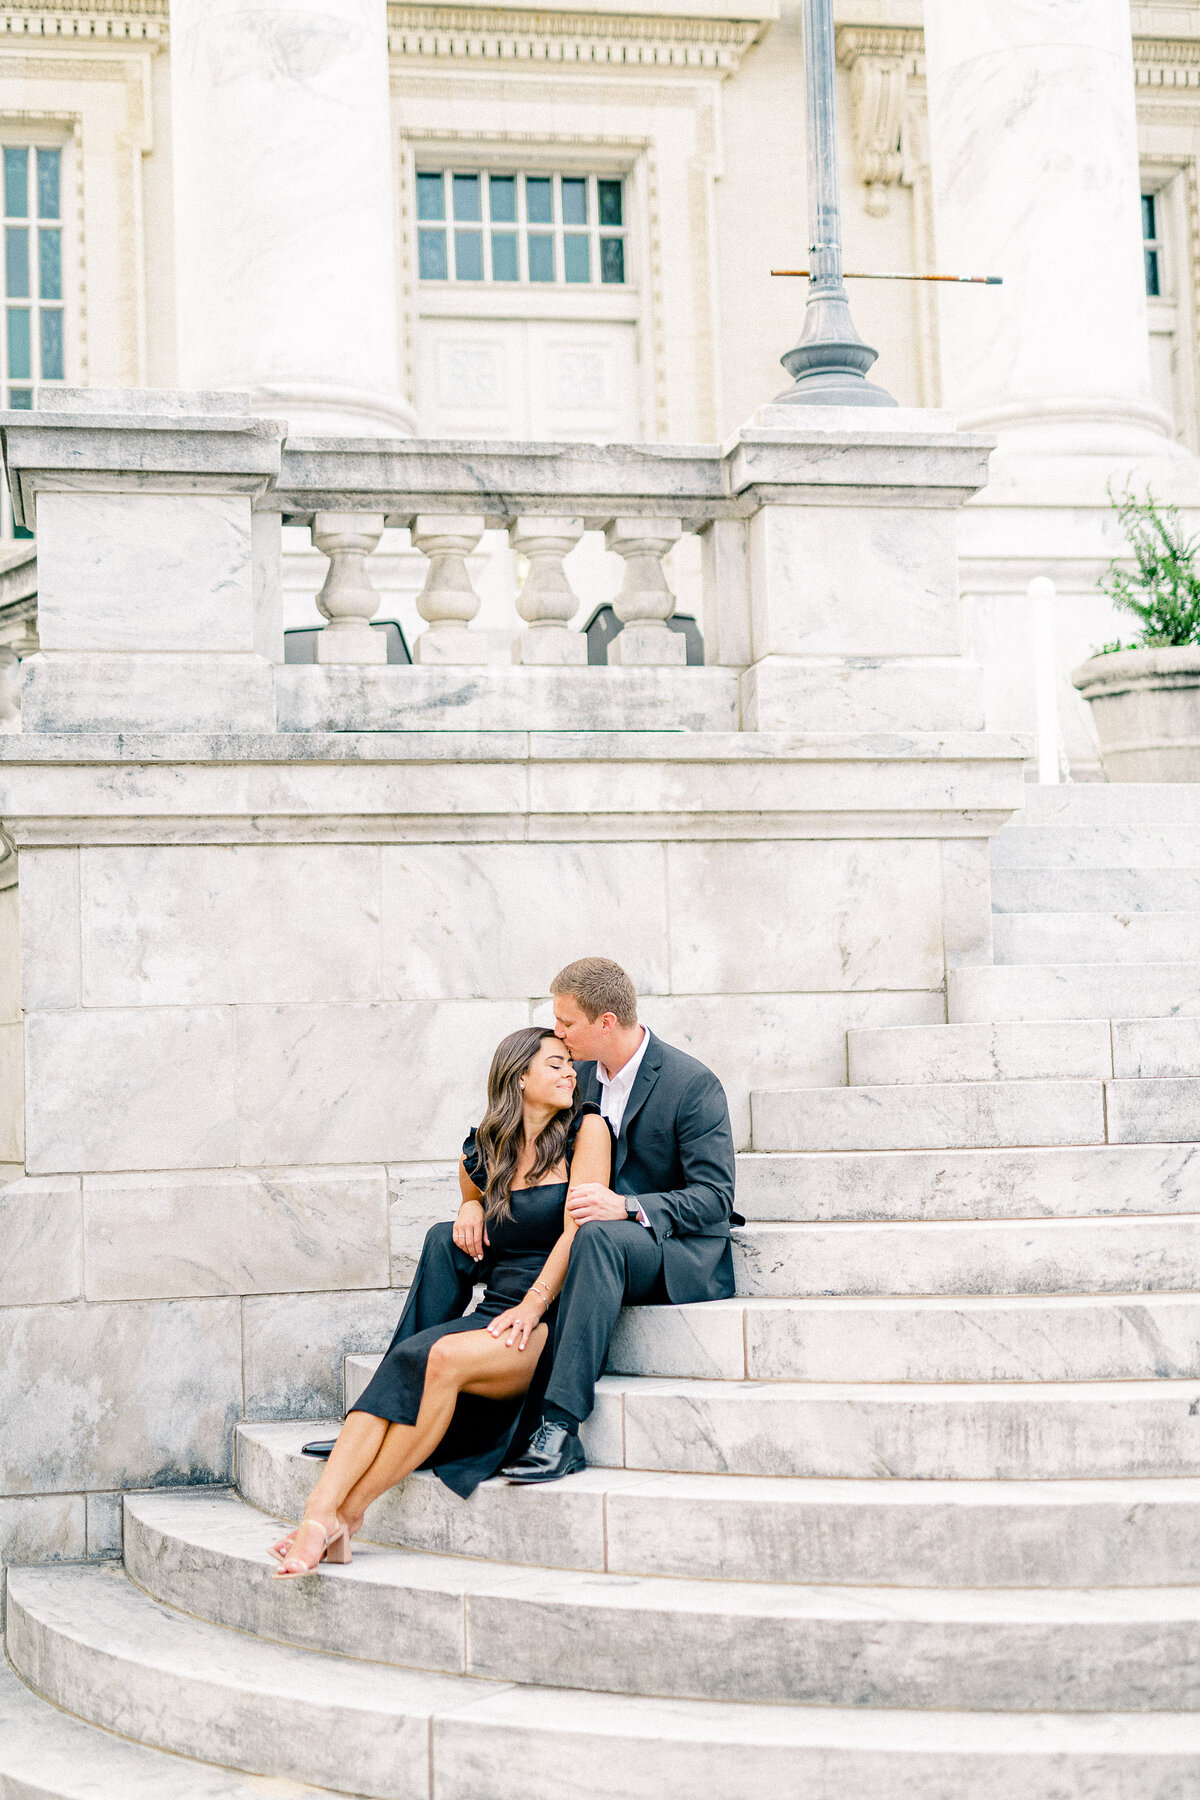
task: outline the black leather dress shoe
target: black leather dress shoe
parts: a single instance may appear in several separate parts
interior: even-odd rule
[[[308,1442],[302,1446],[301,1454],[312,1457],[325,1459],[329,1457],[335,1445],[335,1439]]]
[[[524,1484],[553,1481],[585,1469],[586,1461],[578,1436],[561,1424],[542,1419],[523,1453],[514,1461],[501,1469],[502,1476],[515,1483]]]

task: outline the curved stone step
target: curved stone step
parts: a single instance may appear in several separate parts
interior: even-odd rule
[[[1106,867],[994,868],[991,873],[992,909],[998,914],[1034,912],[1200,912],[1200,868],[1195,865],[1165,868],[1125,866]]]
[[[1185,1711],[1200,1708],[1200,1587],[1055,1592],[809,1586],[624,1576],[491,1563],[362,1545],[350,1567],[325,1569],[304,1590],[276,1580],[264,1546],[279,1527],[233,1494],[162,1493],[131,1496],[126,1505],[126,1567],[135,1582],[157,1599],[220,1625],[304,1648],[383,1663],[534,1685],[686,1699],[834,1706],[953,1707],[982,1710]]]
[[[991,1384],[830,1384],[725,1382],[673,1378],[605,1377],[597,1387],[597,1405],[581,1432],[589,1464],[664,1472],[928,1480],[1044,1480],[1200,1475],[1200,1384],[1194,1381]]]
[[[847,1029],[848,1079],[851,1088],[942,1083],[1104,1079],[1114,1075],[1112,1029],[1108,1019],[972,1024],[939,1024]]]
[[[1025,1295],[1182,1292],[1193,1290],[1200,1261],[1200,1213],[1163,1216],[985,1221],[757,1224],[737,1233],[736,1274],[739,1291],[748,1297],[820,1295]]]
[[[522,1489],[496,1479],[482,1485],[466,1506],[429,1473],[416,1473],[373,1506],[367,1527],[372,1541],[421,1551],[565,1568],[721,1580],[999,1588],[1153,1586],[1200,1582],[1200,1480],[1033,1482],[878,1481],[665,1474],[596,1467],[558,1483]],[[238,1488],[261,1511],[290,1520],[300,1517],[316,1466],[300,1454],[302,1444],[329,1427],[304,1423],[240,1425],[237,1438]]]
[[[753,1143],[756,1150],[778,1152],[1028,1147],[1100,1144],[1106,1142],[1104,1081],[1036,1079],[1006,1082],[950,1081],[853,1088],[848,1087],[756,1089],[750,1095]]]
[[[621,1315],[606,1364],[609,1374],[730,1379],[865,1382],[952,1382],[1200,1379],[1200,1293],[1111,1295],[827,1297],[731,1300],[693,1305],[627,1308]],[[345,1358],[345,1407],[351,1409],[378,1367],[378,1355],[352,1354]]]
[[[947,972],[947,1011],[951,1023],[1001,1021],[1200,1016],[1200,962],[1086,964],[1030,964],[958,968]]]
[[[1027,1480],[1200,1475],[1200,1382],[1160,1382],[962,1385],[771,1384],[605,1377],[587,1441],[589,1460],[605,1465],[678,1472],[961,1480]]]
[[[519,1785],[522,1800],[558,1800],[581,1793],[581,1771],[601,1771],[605,1800],[761,1800],[764,1793],[828,1800],[869,1792],[879,1800],[954,1800],[985,1791],[989,1800],[1182,1800],[1200,1778],[1200,1718],[1177,1714],[1024,1715],[774,1706],[651,1699],[481,1682],[465,1677],[419,1675],[255,1640],[175,1613],[139,1593],[118,1570],[59,1567],[10,1574],[10,1640],[18,1667],[36,1673],[49,1696],[121,1723],[121,1730],[204,1742],[262,1766],[304,1761],[333,1778],[332,1787],[389,1800],[474,1800]]]
[[[999,912],[992,921],[996,965],[1041,964],[1162,964],[1200,962],[1200,911],[1056,911]]]
[[[484,1683],[321,1656],[235,1634],[163,1607],[138,1591],[118,1568],[56,1566],[8,1571],[7,1646],[16,1671],[38,1692],[90,1722],[144,1744],[245,1771],[388,1800],[406,1800],[427,1790],[430,1719],[436,1712],[481,1700],[494,1691]]]
[[[835,1222],[1065,1218],[1092,1216],[1200,1213],[1200,1144],[1169,1143],[1047,1148],[746,1154],[738,1158],[737,1206],[755,1222]]]
[[[300,1783],[276,1783],[267,1797],[260,1780],[233,1771],[166,1754],[109,1734],[72,1716],[33,1693],[0,1658],[0,1800],[320,1800],[322,1790]]]

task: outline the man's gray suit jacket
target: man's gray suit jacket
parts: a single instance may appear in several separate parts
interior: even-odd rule
[[[733,1297],[734,1279],[730,1240],[730,1220],[742,1223],[734,1213],[735,1155],[725,1091],[716,1076],[704,1064],[651,1035],[625,1108],[615,1153],[612,1185],[615,1192],[638,1199],[663,1250],[663,1276],[670,1301],[680,1303]],[[594,1061],[578,1065],[580,1099],[600,1105],[601,1093]]]

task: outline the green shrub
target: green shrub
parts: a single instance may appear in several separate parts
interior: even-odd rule
[[[1127,490],[1121,498],[1109,494],[1128,538],[1135,565],[1132,573],[1114,561],[1100,585],[1118,607],[1136,616],[1141,626],[1134,642],[1104,644],[1098,654],[1141,648],[1182,646],[1200,643],[1200,575],[1196,568],[1200,539],[1185,539],[1177,508],[1158,504],[1149,492],[1143,501]]]

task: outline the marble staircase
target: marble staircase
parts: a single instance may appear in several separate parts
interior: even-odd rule
[[[236,1486],[128,1495],[122,1564],[10,1570],[0,1712],[0,1800],[192,1794],[207,1800],[333,1792],[392,1800],[478,1800],[516,1785],[532,1800],[757,1800],[764,1791],[799,1800],[1194,1800],[1200,1781],[1200,967],[1200,796],[1189,789],[1033,789],[1024,820],[995,839],[996,965],[953,972],[949,1024],[850,1031],[847,1087],[754,1093],[754,1151],[740,1160],[736,1300],[625,1315],[586,1435],[587,1473],[541,1491],[486,1484],[467,1505],[421,1474],[377,1505],[351,1565],[298,1584],[275,1584],[265,1550],[277,1522],[297,1517],[313,1472],[299,1450],[320,1423],[243,1423],[236,1434]],[[374,1359],[346,1358],[346,1401],[360,1393]]]

